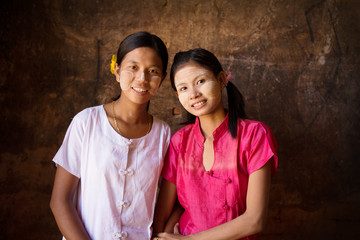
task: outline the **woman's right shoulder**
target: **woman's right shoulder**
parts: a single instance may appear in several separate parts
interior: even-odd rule
[[[97,105],[99,106],[94,106],[86,108],[77,113],[74,117],[74,119],[81,120],[79,121],[84,121],[88,120],[88,119],[101,114],[104,111],[103,106],[104,105]]]
[[[193,134],[193,132],[195,124],[193,123],[191,123],[181,128],[173,134],[172,139],[172,141],[178,141],[188,137],[189,135]]]

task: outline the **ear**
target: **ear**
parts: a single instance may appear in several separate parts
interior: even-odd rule
[[[218,79],[221,85],[222,90],[226,85],[226,78],[227,76],[225,72],[223,71],[218,74]]]
[[[114,72],[116,77],[116,81],[119,82],[120,82],[120,68],[118,64],[116,63],[114,67]]]
[[[176,92],[175,90],[175,94],[177,98],[179,97],[178,94],[177,90]]]

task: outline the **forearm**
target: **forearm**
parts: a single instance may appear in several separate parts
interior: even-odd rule
[[[175,224],[178,223],[181,216],[184,211],[184,210],[178,201],[176,201],[174,208],[170,216],[167,221],[163,230],[163,232],[166,232],[173,233]]]
[[[153,234],[155,235],[158,233],[163,232],[166,228],[169,232],[169,227],[167,224],[168,220],[172,218],[170,218],[171,214],[171,211],[172,207],[170,207],[166,208],[158,204],[155,210],[154,220],[153,227]]]
[[[157,235],[156,234],[164,231],[165,225],[172,211],[176,198],[176,188],[175,184],[172,183],[165,180],[164,179],[161,185],[160,190],[160,191],[156,205],[155,209],[154,218],[153,231],[153,235]]]
[[[261,217],[256,217],[246,213],[228,222],[218,226],[196,234],[189,236],[189,239],[204,240],[234,240],[246,237],[260,232],[263,230],[265,223],[265,219]]]
[[[77,213],[75,208],[73,204],[68,202],[65,203],[60,201],[52,200],[50,206],[58,226],[61,232],[67,240],[91,240],[78,214]]]
[[[156,210],[155,212],[153,224],[153,235],[156,236],[158,232],[159,233],[164,231],[163,230],[165,226],[167,217],[166,214],[162,213],[159,213],[159,210]]]

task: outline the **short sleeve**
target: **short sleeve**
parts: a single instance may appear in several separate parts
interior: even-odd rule
[[[169,146],[171,138],[171,130],[170,128],[166,123],[165,127],[166,125],[165,130],[165,136],[166,134],[165,139],[166,139],[165,146],[164,145],[165,152],[163,156],[163,159],[165,159],[165,156],[168,151]]]
[[[176,184],[177,165],[178,159],[178,155],[174,147],[173,138],[170,142],[170,144],[167,152],[165,157],[164,166],[162,170],[161,176],[168,181],[172,182],[172,183]]]
[[[84,132],[84,128],[83,123],[80,118],[79,118],[75,117],[70,124],[65,135],[63,142],[61,146],[56,154],[53,159],[54,162],[62,167],[76,177],[80,178],[81,172],[81,156],[82,144]]]
[[[278,163],[277,150],[277,144],[275,139],[269,127],[263,123],[259,123],[254,129],[252,138],[250,144],[250,149],[248,161],[248,171],[249,175],[262,167],[270,160],[271,170],[271,176],[275,175]]]

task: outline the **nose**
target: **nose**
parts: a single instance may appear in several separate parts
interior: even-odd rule
[[[145,71],[139,71],[136,75],[136,79],[139,81],[144,82],[142,81],[146,81],[146,75]]]
[[[195,99],[197,98],[201,95],[199,91],[197,91],[197,89],[193,87],[190,89],[190,91],[189,96],[191,100]]]

